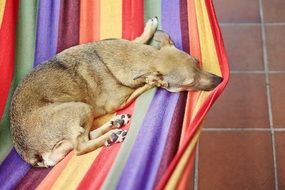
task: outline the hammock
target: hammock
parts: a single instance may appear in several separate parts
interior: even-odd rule
[[[189,184],[195,149],[201,130],[201,122],[214,102],[224,89],[229,77],[228,66],[220,30],[215,15],[212,0],[122,0],[101,0],[96,1],[82,0],[72,0],[68,1],[60,0],[1,0],[0,5],[0,90],[1,94],[0,99],[0,189],[109,189],[186,189]],[[13,92],[19,81],[36,65],[52,57],[57,53],[71,46],[79,44],[111,37],[133,39],[143,31],[144,21],[158,15],[160,22],[160,28],[170,34],[177,47],[191,54],[200,60],[203,69],[223,77],[223,82],[214,90],[210,92],[170,93],[162,89],[154,89],[145,93],[127,108],[115,114],[128,113],[132,114],[132,122],[123,128],[129,129],[127,137],[123,143],[115,144],[110,147],[103,147],[82,156],[74,156],[73,152],[69,153],[64,160],[52,168],[33,168],[22,160],[12,146],[9,130],[8,110]],[[98,120],[98,125],[113,116],[109,115]]]

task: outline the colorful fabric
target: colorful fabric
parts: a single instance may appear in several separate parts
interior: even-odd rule
[[[214,102],[222,92],[229,78],[229,70],[220,30],[215,15],[212,0],[97,0],[93,1],[85,0],[2,0],[0,4],[0,101],[0,189],[109,189],[186,189],[188,185],[196,146],[201,129],[201,122]],[[153,89],[145,93],[129,106],[115,114],[128,113],[132,115],[132,121],[123,129],[130,129],[124,143],[115,144],[109,147],[103,147],[82,156],[75,156],[73,152],[69,153],[64,160],[52,168],[33,168],[22,160],[12,146],[9,130],[8,110],[14,89],[21,79],[36,65],[52,57],[57,53],[74,45],[107,38],[123,38],[131,40],[140,35],[144,27],[144,21],[155,16],[158,16],[161,29],[169,33],[177,47],[191,54],[199,59],[203,69],[223,77],[223,82],[214,90],[210,92],[170,93],[162,89]],[[98,126],[113,115],[108,115],[97,120]]]

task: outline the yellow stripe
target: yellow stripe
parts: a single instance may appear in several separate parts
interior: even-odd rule
[[[211,92],[201,91],[199,95],[199,97],[195,103],[193,110],[193,114],[191,119],[191,123],[192,122],[194,118],[195,118],[197,113],[200,109],[204,102],[207,98]]]
[[[76,156],[72,157],[68,164],[56,181],[53,185],[51,189],[56,190],[66,189],[70,190],[75,189],[77,187],[95,159],[101,150],[101,148],[86,154],[80,156]]]
[[[176,189],[177,184],[180,179],[181,174],[182,174],[185,167],[189,160],[190,155],[193,153],[194,148],[197,143],[199,136],[200,136],[201,128],[199,128],[199,129],[189,144],[187,148],[181,158],[175,169],[172,174],[166,186],[165,187],[166,190],[171,190]]]
[[[3,17],[5,8],[6,0],[0,0],[0,28],[1,28]]]
[[[215,74],[221,76],[221,72],[214,41],[211,27],[205,2],[205,0],[196,0],[195,3],[196,12],[198,29],[199,33],[200,44],[202,60],[203,66],[202,64],[203,69],[207,71]],[[193,111],[193,116],[195,116],[198,111],[205,100],[211,92],[202,91],[197,102]]]
[[[201,51],[203,67],[206,71],[213,73],[217,75],[221,76],[221,73],[219,64],[217,56],[216,49],[213,37],[212,30],[210,24],[207,10],[205,2],[205,0],[201,1],[202,0],[196,0],[196,10],[197,16],[198,22],[197,20],[199,33]]]
[[[100,25],[101,23],[100,30],[100,37],[101,39],[112,38],[121,38],[122,36],[122,1],[120,0],[102,0],[100,3]]]

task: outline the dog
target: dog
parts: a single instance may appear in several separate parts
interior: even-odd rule
[[[213,89],[221,82],[223,78],[199,69],[197,59],[176,48],[168,34],[162,31],[157,31],[158,21],[156,17],[148,21],[141,36],[132,41],[120,39],[108,39],[75,46],[65,50],[38,66],[24,78],[15,90],[10,108],[10,118],[12,139],[16,150],[23,160],[36,167],[49,167],[53,166],[63,159],[72,149],[79,155],[90,152],[101,146],[123,141],[127,132],[118,128],[128,123],[131,115],[125,114],[116,116],[102,126],[91,131],[94,119],[122,108],[129,104],[142,93],[154,87],[160,87],[172,92],[199,90],[209,91]],[[147,45],[152,38],[159,43],[159,48]]]

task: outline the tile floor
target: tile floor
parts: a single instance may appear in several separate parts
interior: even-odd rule
[[[205,119],[204,126],[197,151],[195,165],[193,172],[193,184],[189,189],[200,190],[242,190],[246,189],[253,190],[285,190],[285,86],[285,0],[213,0],[222,31],[229,59],[231,70],[231,79],[225,91]]]

